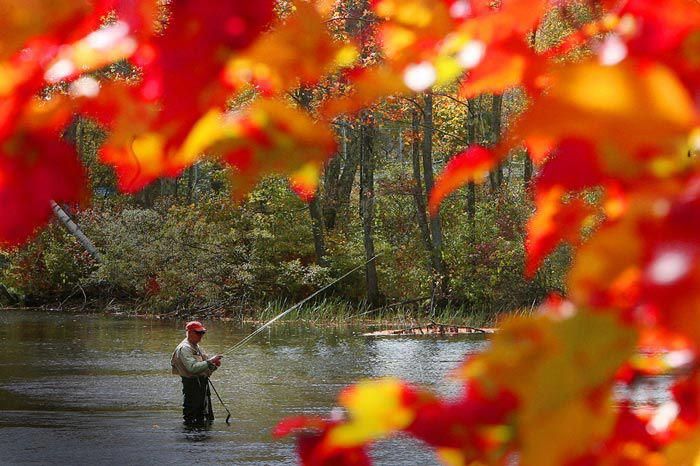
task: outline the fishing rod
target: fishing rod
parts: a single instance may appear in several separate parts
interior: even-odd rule
[[[210,378],[206,378],[211,388],[213,389],[216,396],[227,413],[227,416],[225,422],[228,425],[230,425],[231,412],[229,410],[226,405],[223,401],[219,394]]]
[[[374,256],[351,270],[327,285],[308,296],[276,316],[267,322],[250,334],[234,345],[223,351],[220,355],[226,355],[236,350],[241,347],[276,321],[280,319],[292,311],[298,308],[306,302],[334,285],[357,270],[367,265],[381,255],[381,253]]]

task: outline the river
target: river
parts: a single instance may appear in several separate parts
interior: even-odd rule
[[[233,414],[230,427],[224,423],[225,413],[213,398],[217,419],[208,430],[189,431],[181,425],[181,384],[179,378],[170,375],[169,355],[183,337],[182,322],[136,318],[21,311],[0,311],[0,464],[204,464],[271,465],[297,464],[292,439],[272,439],[271,430],[285,416],[301,414],[328,415],[335,405],[338,392],[349,383],[364,378],[395,376],[427,387],[446,396],[458,394],[459,385],[445,377],[467,355],[482,351],[488,342],[481,336],[440,337],[364,337],[354,328],[319,329],[290,324],[275,325],[225,360],[212,379]],[[402,437],[378,443],[370,452],[376,465],[437,465],[434,454],[412,438]],[[228,322],[207,321],[208,332],[201,345],[211,354],[233,345],[253,329]]]

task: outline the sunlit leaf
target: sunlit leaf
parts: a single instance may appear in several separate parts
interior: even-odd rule
[[[304,2],[296,2],[294,13],[270,33],[263,36],[246,51],[233,57],[227,64],[224,75],[226,82],[236,88],[250,82],[267,95],[273,95],[300,85],[308,86],[317,83],[321,77],[340,66],[349,66],[356,58],[357,52],[353,44],[337,42],[332,39],[320,14],[312,4]]]
[[[309,163],[290,174],[290,184],[292,189],[303,201],[308,202],[312,200],[315,196],[321,171],[321,165],[314,163]]]
[[[442,0],[376,0],[373,5],[376,15],[387,20],[380,28],[380,41],[385,52],[400,69],[411,63],[419,63],[426,56],[430,56],[433,49],[445,36],[454,30],[460,18],[453,17],[450,13],[450,2]]]
[[[129,57],[136,51],[137,45],[135,38],[130,35],[129,24],[119,21],[93,32],[72,44],[63,46],[47,68],[45,77],[48,82],[53,83],[102,67],[106,65]]]
[[[164,147],[165,141],[158,133],[148,132],[135,137],[126,151],[116,150],[109,146],[103,149],[101,159],[102,161],[115,167],[119,182],[119,188],[126,192],[134,192],[141,189],[157,178],[168,174],[167,157]]]
[[[605,225],[578,250],[568,277],[568,283],[571,290],[570,295],[574,302],[586,305],[605,308],[609,307],[627,309],[638,300],[641,274],[640,263],[643,245],[629,225],[621,224]]]
[[[535,28],[546,12],[548,0],[503,0],[497,8],[495,2],[485,1],[471,2],[475,7],[473,16],[467,19],[461,29],[471,36],[490,44],[508,39],[516,35],[522,35]]]
[[[448,195],[456,189],[470,181],[480,182],[488,173],[488,172],[498,161],[494,153],[482,147],[474,146],[452,158],[437,180],[433,190],[430,194],[429,207],[431,213],[435,215],[441,201]]]
[[[235,199],[241,199],[264,175],[273,174],[294,175],[308,187],[315,182],[308,169],[319,166],[335,151],[336,144],[332,131],[303,112],[277,100],[260,100],[243,112],[231,113],[210,112],[197,122],[178,153],[172,157],[173,169],[180,169],[190,164],[205,152],[222,157],[233,169],[231,174],[232,194]]]
[[[522,40],[516,39],[489,46],[483,59],[475,68],[468,73],[460,88],[460,95],[467,98],[471,98],[486,93],[494,93],[499,94],[511,88],[518,86],[523,86],[528,89],[534,88],[538,77],[544,70],[544,64]]]
[[[368,441],[378,439],[409,426],[416,416],[415,409],[413,405],[415,395],[407,385],[395,379],[384,379],[382,380],[361,382],[345,390],[340,396],[340,403],[348,410],[349,422],[334,427],[329,434],[329,442],[333,445],[345,447],[350,447],[364,444]]]
[[[3,32],[0,41],[0,61],[8,58],[20,50],[30,39],[34,39],[39,36],[55,37],[56,42],[61,42],[82,19],[90,12],[91,2],[78,0],[67,2],[58,2],[47,0],[30,0],[23,2],[19,2],[12,0],[2,0],[0,4],[0,28]]]
[[[552,88],[529,109],[516,125],[513,133],[527,142],[534,158],[540,158],[557,144],[559,140],[572,137],[582,139],[593,137],[604,158],[601,162],[603,169],[619,176],[632,177],[646,171],[653,173],[660,165],[659,160],[667,160],[672,164],[670,170],[679,170],[687,163],[676,148],[681,145],[696,122],[696,113],[690,98],[671,71],[660,65],[625,62],[616,66],[603,66],[591,63],[567,66],[554,73]],[[668,175],[669,167],[662,174]]]
[[[223,87],[219,80],[224,64],[231,54],[248,46],[270,22],[273,12],[273,2],[269,0],[250,2],[220,2],[216,0],[201,0],[196,2],[190,1],[179,1],[172,4],[170,20],[165,32],[138,49],[133,58],[136,64],[143,68],[143,77],[140,86],[140,97],[146,102],[157,104],[159,108],[158,119],[152,125],[151,130],[162,133],[166,140],[166,148],[170,149],[180,144],[198,118],[213,106],[223,105],[224,100]]]
[[[533,276],[546,256],[562,241],[567,241],[573,244],[580,243],[580,232],[583,225],[593,212],[591,208],[584,200],[576,198],[564,203],[562,198],[564,191],[560,188],[553,188],[546,192],[539,193],[536,197],[536,212],[529,220],[527,225],[526,256],[525,274],[528,278]]]
[[[364,68],[355,68],[343,73],[341,78],[347,81],[350,89],[342,95],[331,96],[321,103],[319,112],[327,118],[332,118],[342,114],[354,113],[372,104],[382,97],[388,95],[407,94],[409,91],[399,75],[387,68],[382,66]]]
[[[618,413],[613,430],[608,439],[578,458],[571,460],[568,464],[574,466],[594,465],[627,466],[661,466],[666,464],[659,452],[660,444],[648,431],[648,423],[632,412],[628,406],[623,406]]]
[[[565,318],[545,316],[528,319],[515,319],[503,324],[500,332],[495,335],[490,349],[467,363],[461,371],[462,376],[475,378],[486,386],[495,386],[514,392],[519,402],[518,419],[522,444],[521,459],[523,464],[557,465],[563,463],[565,459],[584,452],[610,432],[614,423],[614,412],[611,407],[609,388],[616,370],[632,353],[636,340],[636,332],[619,324],[614,316],[575,313]],[[569,428],[561,430],[562,420]]]
[[[680,439],[667,447],[663,453],[667,465],[682,465],[697,466],[700,462],[700,431],[695,430],[690,435]]]

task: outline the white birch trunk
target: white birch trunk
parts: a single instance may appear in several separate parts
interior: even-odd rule
[[[55,201],[51,200],[50,202],[54,213],[66,228],[91,255],[96,261],[100,262],[100,255],[93,243],[82,231],[78,226],[70,217]]]

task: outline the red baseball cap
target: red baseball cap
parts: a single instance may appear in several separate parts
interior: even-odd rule
[[[185,327],[187,331],[206,331],[206,329],[202,324],[201,322],[197,321],[191,321],[186,324],[186,327]]]

